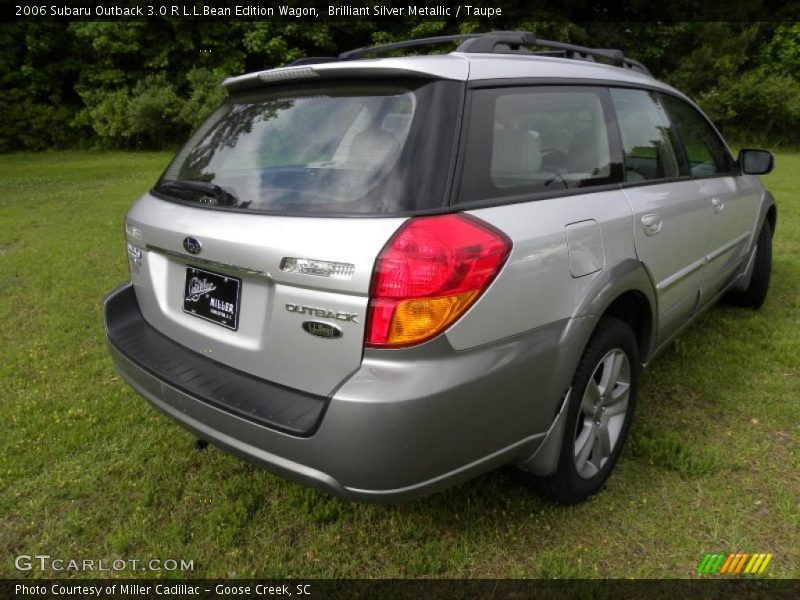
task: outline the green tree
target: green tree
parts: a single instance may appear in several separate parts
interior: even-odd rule
[[[502,16],[478,21],[433,20],[421,17],[383,22],[368,19],[344,21],[204,21],[157,19],[138,22],[15,22],[0,28],[0,133],[0,150],[96,145],[111,147],[175,147],[226,96],[220,82],[227,76],[289,64],[299,58],[336,55],[345,49],[418,37],[503,29],[530,30],[540,37],[599,47],[617,47],[646,64],[655,75],[687,93],[717,122],[742,141],[758,139],[800,144],[800,83],[800,22],[753,22],[751,9],[739,7],[739,22],[647,22],[645,4],[618,11],[635,19],[630,22],[570,22],[565,7],[523,6],[506,0],[499,0],[493,6],[502,10]],[[455,46],[444,45],[411,51],[448,52]]]

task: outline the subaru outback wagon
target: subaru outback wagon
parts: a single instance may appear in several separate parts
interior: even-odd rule
[[[616,50],[594,49],[537,39],[524,31],[410,40],[227,79],[228,97],[182,148],[153,188],[135,203],[124,220],[130,278],[105,300],[105,329],[115,367],[138,393],[196,436],[283,476],[348,499],[391,502],[416,497],[509,463],[519,466],[558,502],[580,502],[601,488],[617,461],[631,424],[640,374],[658,352],[719,298],[757,309],[767,296],[777,207],[756,176],[771,171],[774,159],[767,151],[742,150],[735,160],[716,128],[685,95],[653,78],[644,66]],[[451,54],[367,59],[388,49],[460,40]]]

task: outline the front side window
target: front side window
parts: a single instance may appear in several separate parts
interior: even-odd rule
[[[616,114],[623,146],[626,182],[640,182],[649,180],[670,179],[689,174],[678,151],[677,135],[659,98],[654,92],[634,89],[611,89],[611,96]]]
[[[706,177],[732,172],[732,161],[724,145],[709,123],[692,107],[685,102],[674,97],[664,95],[663,99],[669,113],[676,125],[690,165],[691,172],[694,177]]]
[[[600,88],[580,88],[541,86],[526,88],[479,89],[473,92],[459,202],[476,201],[505,196],[550,192],[608,184],[618,180],[618,165],[613,164],[608,131],[608,112],[603,101],[605,91]]]
[[[188,141],[153,189],[167,199],[209,207],[289,214],[399,213],[443,207],[450,160],[454,145],[458,108],[464,88],[455,82],[379,82],[369,83],[328,82],[277,87],[238,94],[228,99]]]

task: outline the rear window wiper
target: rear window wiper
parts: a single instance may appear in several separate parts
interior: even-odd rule
[[[231,206],[234,207],[240,204],[238,198],[218,185],[208,182],[189,180],[161,180],[156,187],[159,189],[171,189],[179,191],[188,191],[200,196],[197,201],[205,204]]]

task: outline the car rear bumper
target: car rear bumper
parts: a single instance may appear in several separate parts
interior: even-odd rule
[[[574,319],[548,325],[527,333],[469,351],[455,352],[443,336],[413,349],[367,351],[360,367],[325,399],[258,380],[222,366],[160,335],[141,316],[132,286],[128,282],[110,293],[105,302],[106,336],[115,368],[141,396],[200,438],[285,477],[344,498],[377,502],[401,501],[430,493],[507,463],[529,461],[543,442],[560,408],[581,349],[591,331],[589,319]],[[159,341],[161,357],[148,362],[136,344],[149,339]],[[175,367],[177,361],[195,374]],[[136,339],[123,339],[120,330]]]

